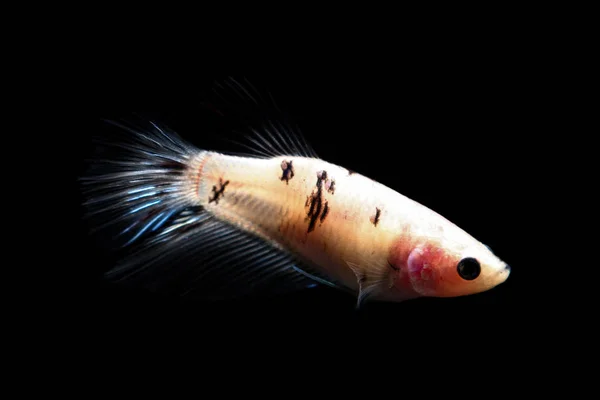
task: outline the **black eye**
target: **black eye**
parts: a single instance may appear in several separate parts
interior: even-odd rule
[[[468,280],[472,280],[476,279],[479,275],[481,270],[479,262],[473,258],[464,258],[458,263],[457,268],[458,273],[463,279]]]

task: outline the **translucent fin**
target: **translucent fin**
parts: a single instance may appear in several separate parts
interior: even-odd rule
[[[342,290],[346,290],[344,287],[324,278],[320,277],[313,273],[310,273],[296,266],[292,268],[297,271],[299,273],[314,281],[327,286],[338,289]]]
[[[88,171],[81,179],[90,229],[109,242],[109,246],[118,249],[121,261],[105,275],[108,279],[164,293],[198,297],[209,300],[227,299],[254,294],[263,295],[282,293],[314,286],[321,282],[302,272],[301,264],[291,256],[260,239],[214,218],[198,204],[194,191],[196,164],[202,159],[204,152],[187,144],[174,133],[154,123],[137,126],[132,123],[108,122],[119,130],[114,136],[108,134],[99,141]]]
[[[319,282],[300,272],[297,266],[298,261],[288,254],[276,249],[261,239],[237,229],[223,222],[202,214],[201,222],[192,228],[169,235],[168,240],[153,240],[142,246],[127,258],[116,268],[106,274],[109,279],[138,287],[142,287],[155,292],[215,301],[250,296],[267,296],[312,287]]]
[[[130,123],[111,121],[105,121],[111,125],[118,128],[118,132],[108,132],[103,138],[95,140],[96,146],[94,157],[89,162],[89,168],[85,176],[80,178],[85,199],[86,218],[90,221],[92,233],[100,232],[110,237],[111,247],[128,247],[146,239],[163,237],[166,232],[172,232],[178,229],[186,229],[197,222],[197,204],[187,194],[189,185],[187,173],[193,159],[199,156],[202,151],[187,144],[174,133],[152,122],[139,126]]]
[[[359,291],[357,300],[356,309],[360,308],[370,296],[379,291],[391,286],[391,282],[390,280],[392,276],[387,266],[380,266],[365,262],[357,263],[346,261],[347,265],[352,269],[356,276],[359,287]]]
[[[318,158],[317,154],[304,137],[299,128],[290,115],[283,111],[275,102],[270,92],[257,90],[247,79],[230,77],[221,82],[215,82],[213,90],[214,99],[204,105],[217,112],[222,116],[243,120],[244,129],[236,132],[241,136],[240,141],[230,140],[235,143],[250,151],[256,157],[274,157],[284,155]]]

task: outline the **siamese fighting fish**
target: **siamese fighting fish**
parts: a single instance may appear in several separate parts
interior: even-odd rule
[[[358,307],[365,301],[398,302],[421,297],[456,297],[486,291],[506,281],[511,269],[485,245],[441,215],[395,190],[347,168],[319,158],[298,130],[286,120],[270,118],[248,129],[247,143],[253,153],[230,153],[200,148],[158,123],[149,121],[142,127],[118,121],[110,121],[120,132],[119,137],[99,142],[86,174],[81,177],[86,212],[98,232],[116,232],[109,239],[127,252],[106,275],[108,279],[138,284],[150,290],[172,291],[182,295],[194,294],[211,301],[259,293],[276,294],[319,286],[327,286],[356,295]],[[218,86],[259,109],[269,102],[250,86],[230,78]]]

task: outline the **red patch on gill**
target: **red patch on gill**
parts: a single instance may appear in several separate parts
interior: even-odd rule
[[[389,260],[390,264],[399,269],[397,278],[395,284],[400,290],[411,290],[423,296],[428,296],[435,295],[439,281],[443,279],[441,267],[445,261],[446,255],[443,249],[431,244],[419,242],[413,239],[408,235],[404,235],[395,241],[390,250]]]

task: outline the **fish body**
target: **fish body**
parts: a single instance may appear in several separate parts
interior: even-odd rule
[[[218,298],[227,291],[238,294],[326,285],[356,294],[359,305],[367,299],[397,302],[424,296],[441,297],[463,296],[488,290],[504,282],[511,269],[486,246],[438,213],[390,188],[360,174],[321,159],[303,147],[294,132],[272,125],[254,140],[261,150],[254,156],[240,156],[196,148],[172,132],[153,123],[149,129],[141,130],[118,124],[129,136],[103,144],[118,150],[112,158],[97,157],[94,170],[82,179],[87,193],[89,214],[99,218],[102,226],[122,226],[115,240],[126,239],[125,246],[136,249],[108,275],[125,281],[139,279],[147,288],[178,287],[184,294],[194,290]]]
[[[456,264],[463,258],[471,255],[485,261],[493,268],[487,282],[480,282],[481,291],[488,289],[486,283],[491,285],[507,278],[509,271],[504,263],[491,254],[485,246],[439,214],[380,183],[340,166],[315,158],[282,156],[268,159],[257,159],[206,152],[198,156],[195,194],[200,205],[218,218],[258,235],[276,247],[293,253],[324,274],[332,276],[342,285],[358,293],[360,289],[360,279],[375,281],[379,286],[373,295],[373,299],[396,301],[428,295],[439,296],[455,296],[477,291],[476,287],[465,288],[449,285],[442,287],[437,284],[447,278],[432,266],[424,271],[416,265],[409,266],[408,260],[413,250],[442,253],[440,257],[446,257]],[[215,199],[220,187],[225,189]],[[293,176],[285,173],[293,170]]]

